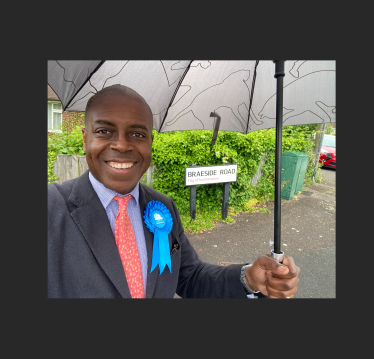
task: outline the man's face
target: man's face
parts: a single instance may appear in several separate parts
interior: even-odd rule
[[[151,151],[153,139],[152,131],[153,119],[148,108],[138,100],[127,96],[113,95],[99,98],[93,103],[87,115],[87,128],[82,129],[83,137],[83,149],[86,153],[86,158],[91,174],[106,187],[122,194],[129,193],[136,185],[151,163]]]

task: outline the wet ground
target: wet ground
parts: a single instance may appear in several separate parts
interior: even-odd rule
[[[335,230],[336,204],[335,169],[322,168],[322,183],[315,183],[308,187],[294,199],[290,200],[281,199],[281,245],[284,253],[293,257],[296,263],[301,269],[297,298],[336,298],[335,287],[335,247],[336,241]],[[187,236],[203,261],[213,264],[224,264],[224,262],[238,263],[251,262],[263,254],[270,253],[271,249],[269,242],[274,236],[274,203],[269,202],[267,207],[272,213],[240,213],[236,218],[236,223],[218,223],[215,228],[208,232],[193,234],[187,234]]]

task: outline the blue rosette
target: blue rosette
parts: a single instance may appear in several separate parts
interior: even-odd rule
[[[150,201],[147,205],[145,209],[143,218],[147,227],[154,235],[151,271],[152,272],[158,263],[161,275],[166,265],[168,266],[171,274],[171,261],[169,247],[168,235],[172,229],[173,221],[170,212],[165,205],[158,201]]]

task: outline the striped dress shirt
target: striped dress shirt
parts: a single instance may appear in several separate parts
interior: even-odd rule
[[[145,294],[146,295],[147,274],[148,264],[148,259],[146,246],[143,227],[143,219],[140,212],[139,199],[139,181],[133,190],[127,194],[123,195],[107,188],[100,182],[95,179],[89,171],[89,179],[92,185],[105,209],[114,237],[115,229],[115,221],[118,211],[118,202],[112,199],[117,195],[119,197],[123,197],[130,194],[133,196],[129,201],[127,206],[127,210],[133,229],[139,253],[142,270],[143,281]]]

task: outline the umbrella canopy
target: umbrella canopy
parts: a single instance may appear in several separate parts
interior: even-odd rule
[[[221,116],[219,130],[241,132],[246,133],[275,126],[276,110],[276,83],[274,79],[274,61],[204,61],[200,60],[174,61],[139,61],[127,60],[115,61],[103,60],[81,61],[50,60],[48,64],[48,83],[61,101],[64,111],[84,111],[88,99],[102,88],[116,84],[122,84],[132,88],[143,96],[152,109],[154,120],[154,128],[159,132],[179,130],[214,130],[216,117],[210,117],[211,111]],[[289,60],[285,62],[283,117],[283,126],[303,124],[335,122],[335,61]]]
[[[218,130],[247,133],[266,128],[276,127],[276,146],[274,248],[274,253],[280,254],[280,180],[281,176],[282,126],[335,122],[336,109],[335,100],[335,61],[285,60],[276,60],[275,72],[273,61],[252,60],[246,61],[173,60],[164,61],[100,60],[78,61],[52,60],[48,63],[48,83],[59,98],[65,111],[84,111],[89,98],[105,87],[117,84],[125,85],[137,91],[148,103],[153,113],[153,128],[159,132],[182,130],[214,130],[213,142]]]

